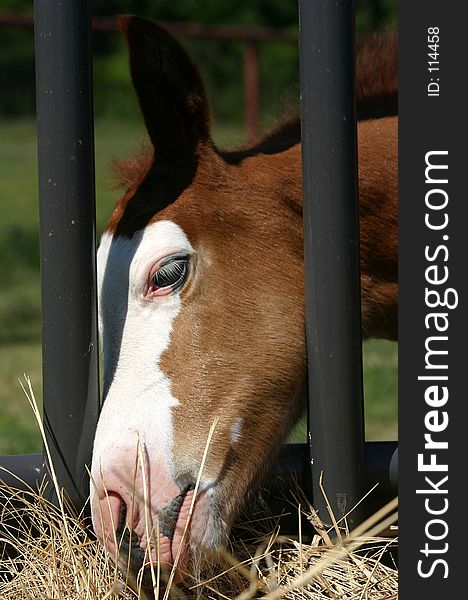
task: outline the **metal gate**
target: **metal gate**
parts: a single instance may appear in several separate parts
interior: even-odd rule
[[[340,515],[354,504],[372,483],[380,482],[381,497],[394,495],[396,484],[396,442],[364,443],[363,417],[356,134],[354,79],[354,0],[299,0],[305,267],[309,385],[309,444],[287,446],[280,462],[310,494],[315,506],[326,514],[318,484],[320,472],[325,472],[325,487],[336,515]],[[77,507],[81,507],[89,493],[85,465],[90,463],[93,438],[99,412],[99,396],[95,240],[94,146],[92,97],[91,2],[35,0],[35,24],[43,332],[43,392],[46,435],[58,480]],[[47,471],[42,454],[0,457],[0,464],[32,486]],[[16,486],[17,480],[3,472],[1,478]],[[350,516],[352,522],[360,519],[358,514]]]

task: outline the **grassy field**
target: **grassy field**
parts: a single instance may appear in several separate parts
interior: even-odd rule
[[[34,420],[18,381],[24,372],[30,376],[39,399],[41,394],[40,315],[40,290],[39,281],[37,175],[35,126],[33,121],[0,122],[0,257],[1,286],[0,291],[0,454],[21,453],[38,451],[41,445]],[[368,439],[396,439],[397,402],[397,346],[380,340],[365,343],[364,352],[365,365],[366,429]],[[125,156],[138,148],[143,132],[141,123],[107,122],[96,123],[97,230],[99,235],[116,199],[116,193],[109,190],[109,164],[112,157]],[[222,146],[241,141],[243,133],[227,128],[216,128],[216,139]]]

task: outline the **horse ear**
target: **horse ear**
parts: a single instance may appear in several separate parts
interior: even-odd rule
[[[152,21],[133,16],[119,16],[119,25],[128,42],[131,75],[148,133],[155,149],[155,164],[182,165],[195,158],[198,144],[210,139],[210,119],[209,108],[200,74],[184,49],[171,35]]]

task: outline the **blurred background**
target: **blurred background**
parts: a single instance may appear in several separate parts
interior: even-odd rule
[[[297,29],[297,0],[238,0],[235,4],[221,0],[94,0],[95,27],[93,36],[96,149],[97,227],[99,236],[119,194],[110,189],[110,165],[112,158],[125,156],[137,150],[145,133],[130,82],[125,44],[115,27],[114,14],[132,13],[172,23],[172,27],[201,70],[212,107],[215,140],[222,148],[236,145],[267,130],[284,116],[299,109]],[[33,0],[0,0],[0,345],[0,454],[38,452],[42,446],[31,412],[18,381],[25,372],[31,377],[37,397],[41,399],[41,331],[34,68]],[[397,345],[389,342],[371,341],[364,344],[366,427],[366,439],[396,439],[397,433]],[[396,29],[396,0],[357,0],[357,31],[362,32]]]

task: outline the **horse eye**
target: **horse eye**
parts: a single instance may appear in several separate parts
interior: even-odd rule
[[[166,288],[170,287],[172,291],[176,290],[182,285],[186,278],[188,270],[188,257],[173,257],[168,259],[160,265],[159,269],[152,275],[150,282],[153,288],[156,289]]]

